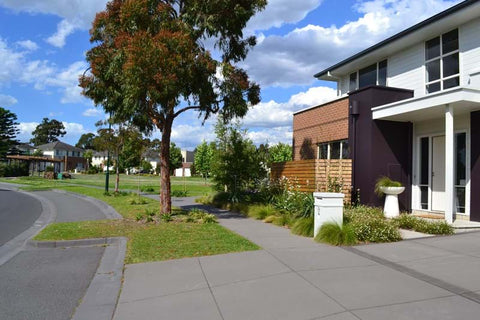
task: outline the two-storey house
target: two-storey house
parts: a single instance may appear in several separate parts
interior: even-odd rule
[[[403,210],[444,213],[446,220],[450,222],[456,217],[480,222],[480,1],[467,0],[385,40],[316,74],[317,79],[337,82],[338,98],[334,101],[297,112],[294,116],[294,160],[311,158],[330,159],[352,158],[352,189],[359,192],[362,204],[381,205],[381,199],[374,194],[375,181],[383,175],[402,182],[407,189],[399,198]]]
[[[53,158],[58,159],[64,160],[62,164],[61,171],[68,171],[72,170],[81,171],[85,170],[87,161],[83,156],[84,150],[65,143],[60,141],[53,142],[37,146],[36,149],[42,151],[44,156]]]

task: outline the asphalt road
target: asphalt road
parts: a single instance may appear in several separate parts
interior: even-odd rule
[[[18,192],[6,189],[0,187],[0,246],[12,239],[33,225],[40,215],[42,211],[41,203],[36,199],[23,193]]]
[[[5,320],[27,319],[32,320],[42,319],[55,320],[63,320],[70,319],[79,302],[83,297],[94,275],[104,251],[104,247],[77,247],[79,248],[33,249],[23,251],[0,267],[0,319]]]

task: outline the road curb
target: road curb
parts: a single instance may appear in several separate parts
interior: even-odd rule
[[[71,247],[88,246],[103,245],[107,245],[116,243],[116,238],[91,238],[89,239],[67,240],[49,241],[45,241],[29,240],[27,243],[29,246],[37,248],[62,248]]]
[[[127,239],[123,237],[115,238],[104,238],[105,244],[108,244],[96,272],[94,277],[91,282],[81,303],[77,308],[71,320],[111,320],[115,311],[120,291],[122,281],[124,262],[126,250]]]
[[[39,200],[42,206],[42,212],[39,217],[32,226],[0,247],[0,266],[4,264],[24,249],[27,244],[29,239],[31,238],[56,219],[57,213],[55,206],[52,202],[45,198],[33,193],[19,190],[17,186],[6,186],[5,184],[1,184],[1,186],[11,190],[25,194]]]

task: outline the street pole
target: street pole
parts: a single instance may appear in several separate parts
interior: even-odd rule
[[[110,157],[109,148],[107,148],[107,167],[105,183],[105,192],[108,193],[109,189],[109,175]],[[109,118],[109,134],[111,130],[111,123]]]

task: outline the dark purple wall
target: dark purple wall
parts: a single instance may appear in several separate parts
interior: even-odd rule
[[[471,113],[471,175],[470,179],[471,183],[471,189],[470,220],[475,221],[480,221],[480,156],[480,111],[476,111]]]
[[[360,189],[360,203],[368,205],[383,206],[383,199],[378,197],[374,192],[375,181],[380,177],[384,175],[401,182],[407,188],[399,197],[400,210],[411,210],[412,152],[412,124],[408,122],[401,122],[377,120],[372,120],[372,108],[381,105],[413,97],[413,91],[379,86],[372,86],[350,93],[349,100],[350,105],[349,128],[349,140],[353,162],[353,185],[354,191]]]

